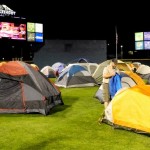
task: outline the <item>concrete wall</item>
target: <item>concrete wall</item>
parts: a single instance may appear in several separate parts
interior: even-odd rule
[[[59,62],[66,64],[76,59],[80,58],[84,58],[96,63],[100,63],[106,60],[107,58],[107,45],[105,40],[46,40],[45,43],[45,45],[38,51],[34,53],[34,55],[33,62],[37,65],[38,65],[40,69],[47,65],[52,66],[54,63]]]

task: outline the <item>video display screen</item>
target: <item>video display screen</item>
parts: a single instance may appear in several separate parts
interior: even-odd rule
[[[150,50],[150,41],[144,41],[144,49],[149,50]]]
[[[6,38],[14,40],[26,40],[26,25],[25,23],[21,23],[7,22],[0,22],[0,39],[5,38]]]
[[[136,32],[135,35],[135,41],[142,41],[143,39],[143,32]]]
[[[43,42],[43,24],[41,23],[27,22],[27,41],[30,42]]]
[[[27,22],[27,32],[35,32],[35,23]]]
[[[35,32],[42,33],[43,33],[43,24],[39,23],[35,23]]]
[[[35,41],[38,42],[43,42],[43,33],[35,33]]]
[[[135,50],[150,50],[150,32],[136,32],[135,35]]]
[[[29,32],[27,32],[27,41],[31,42],[35,42],[35,33]]]
[[[138,50],[143,50],[144,48],[144,46],[143,41],[139,41],[141,42],[135,42],[135,49]]]
[[[150,40],[150,32],[144,32],[144,40]]]

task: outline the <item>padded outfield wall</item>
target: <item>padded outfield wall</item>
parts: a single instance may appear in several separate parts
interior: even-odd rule
[[[57,62],[61,62],[65,64],[79,58],[85,58],[91,61],[96,63],[100,63],[106,60],[107,58],[107,44],[106,40],[45,40],[45,44],[41,49],[34,53],[34,55],[33,62],[41,68],[47,65],[51,66],[55,63]]]

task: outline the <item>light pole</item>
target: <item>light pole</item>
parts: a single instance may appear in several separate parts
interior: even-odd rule
[[[107,60],[109,57],[109,52],[110,54],[109,45],[111,44],[107,43]]]
[[[121,47],[121,60],[123,57],[123,45],[119,46]]]
[[[118,35],[117,30],[117,26],[115,27],[116,37],[116,60],[118,56],[117,54],[119,52],[117,51],[118,47],[117,48],[118,42]]]

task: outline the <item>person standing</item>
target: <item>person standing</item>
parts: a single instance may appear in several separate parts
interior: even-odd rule
[[[112,59],[108,65],[103,69],[103,73],[102,78],[103,76],[102,87],[102,95],[104,103],[104,109],[105,107],[105,110],[108,105],[111,99],[110,95],[109,86],[109,82],[110,78],[116,75],[117,72],[118,74],[119,70],[117,68],[117,64],[118,62],[116,58],[115,58],[113,59]]]

